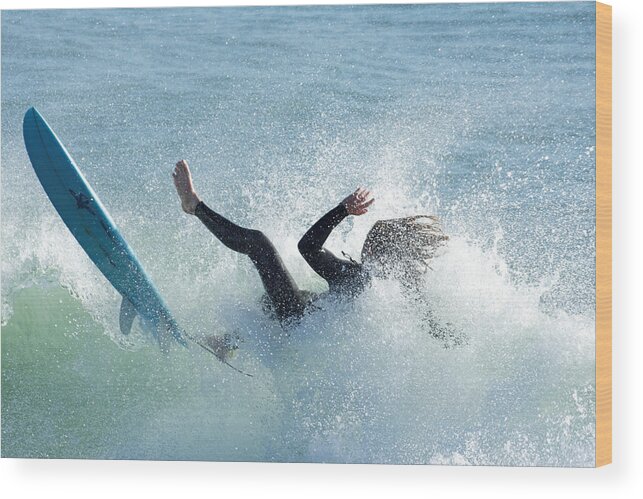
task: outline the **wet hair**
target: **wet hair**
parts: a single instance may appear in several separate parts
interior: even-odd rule
[[[437,216],[417,215],[404,218],[381,220],[376,222],[368,233],[362,249],[362,262],[373,268],[376,274],[385,277],[393,277],[399,280],[406,286],[417,286],[425,273],[430,268],[429,264],[438,249],[445,244],[448,238],[443,232]]]

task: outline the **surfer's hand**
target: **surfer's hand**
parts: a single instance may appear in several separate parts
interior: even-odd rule
[[[367,189],[360,187],[357,190],[343,200],[342,203],[350,215],[361,215],[367,213],[369,207],[375,200],[370,191]]]

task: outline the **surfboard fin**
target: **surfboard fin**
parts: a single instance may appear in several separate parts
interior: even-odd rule
[[[133,323],[137,313],[133,304],[127,298],[123,297],[120,309],[119,322],[121,333],[124,335],[129,335],[131,331]]]

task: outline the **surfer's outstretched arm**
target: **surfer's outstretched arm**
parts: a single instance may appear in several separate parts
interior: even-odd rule
[[[304,235],[298,243],[298,248],[301,254],[310,266],[322,277],[330,282],[345,273],[347,261],[336,256],[324,247],[325,243],[332,231],[336,227],[349,215],[361,215],[367,212],[369,206],[375,201],[369,190],[359,188],[334,208],[317,221]]]

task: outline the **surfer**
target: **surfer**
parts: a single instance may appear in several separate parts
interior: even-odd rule
[[[418,288],[421,277],[428,268],[428,262],[434,255],[436,249],[449,238],[443,233],[435,217],[419,216],[377,221],[370,230],[363,245],[360,263],[344,253],[345,258],[340,258],[323,246],[333,229],[349,216],[359,216],[367,213],[375,199],[369,190],[360,187],[317,221],[304,235],[298,243],[298,249],[310,267],[328,283],[329,292],[353,298],[364,289],[372,277],[396,277],[408,289]],[[183,211],[196,217],[227,247],[250,258],[258,272],[269,299],[269,308],[283,325],[299,319],[306,311],[314,299],[314,294],[300,289],[288,271],[275,247],[264,233],[258,230],[240,227],[208,207],[195,191],[188,163],[183,159],[176,164],[172,175]]]

